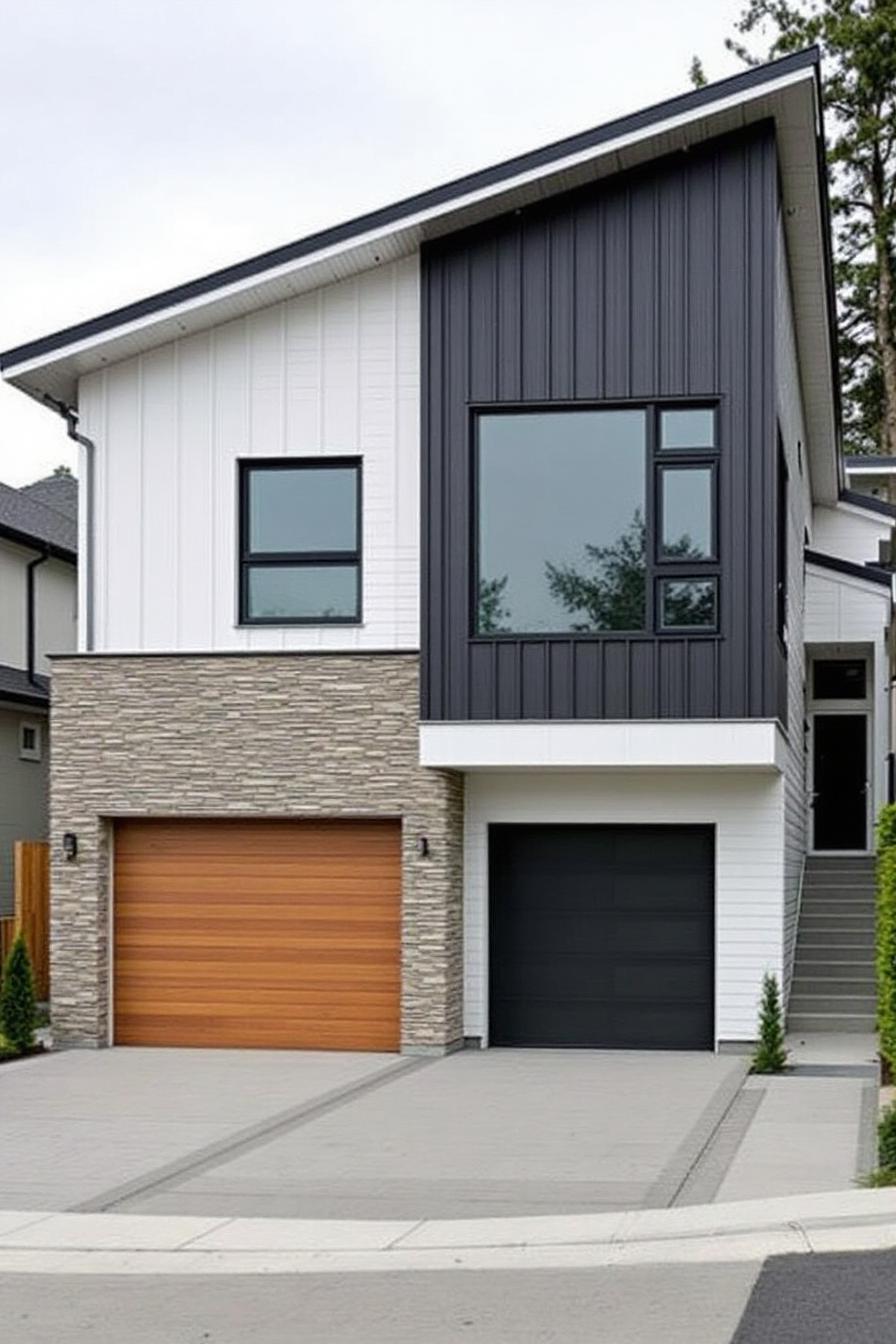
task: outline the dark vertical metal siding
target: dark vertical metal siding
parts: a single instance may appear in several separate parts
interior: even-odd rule
[[[779,711],[780,655],[775,637],[774,578],[775,457],[773,343],[776,170],[773,130],[767,125],[428,244],[423,250],[423,717],[428,719],[771,718]],[[719,637],[586,636],[489,640],[471,638],[471,404],[709,396],[720,398],[721,627]]]

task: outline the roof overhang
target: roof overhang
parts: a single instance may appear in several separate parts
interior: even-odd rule
[[[77,565],[77,553],[69,549],[36,537],[30,533],[21,531],[0,521],[0,538],[20,546],[47,556],[73,565]]]
[[[414,253],[425,241],[741,129],[768,119],[775,122],[795,321],[816,498],[836,500],[838,483],[838,411],[835,363],[833,295],[823,156],[817,49],[813,48],[705,87],[471,175],[270,252],[0,354],[0,368],[8,381],[40,401],[75,406],[79,377],[171,341]]]

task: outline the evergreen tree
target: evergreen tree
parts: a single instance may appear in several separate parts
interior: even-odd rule
[[[36,1014],[36,998],[30,957],[23,936],[18,934],[13,943],[7,958],[0,987],[0,1029],[11,1046],[20,1053],[33,1048],[35,1044]]]
[[[769,972],[763,976],[758,1039],[752,1062],[752,1072],[763,1074],[780,1073],[787,1067],[787,1053],[784,1043],[784,1027],[780,993],[776,977]]]
[[[847,451],[896,455],[896,0],[748,0],[735,26],[738,36],[726,40],[726,48],[750,66],[817,43],[822,51],[828,164],[832,187],[840,365]],[[697,87],[706,82],[701,61],[695,55],[689,74]],[[745,40],[758,39],[765,48],[758,54],[747,47]]]

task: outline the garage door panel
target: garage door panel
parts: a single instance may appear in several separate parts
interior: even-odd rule
[[[579,911],[572,913],[561,907],[527,912],[502,934],[502,947],[508,959],[524,954],[531,948],[539,949],[554,956],[575,956],[582,945],[593,949],[587,956],[600,960],[601,952],[614,957],[629,952],[712,956],[713,932],[704,915],[647,912],[651,915],[646,919],[644,911],[597,910],[591,913]]]
[[[211,822],[146,821],[119,823],[115,835],[114,948],[115,1040],[122,1044],[397,1050],[400,1032],[400,826],[393,822],[262,822],[237,819]]]
[[[714,981],[714,854],[711,828],[639,826],[507,826],[490,828],[490,1037],[494,1044],[623,1046],[657,1048],[706,1048],[712,1045]]]
[[[548,955],[523,955],[494,972],[493,986],[496,992],[512,997],[531,996],[614,1002],[618,999],[661,1000],[671,996],[679,1000],[703,997],[712,984],[712,964],[710,959],[634,956],[602,963],[584,954],[565,958],[559,972],[555,961]],[[558,989],[558,977],[562,983]]]

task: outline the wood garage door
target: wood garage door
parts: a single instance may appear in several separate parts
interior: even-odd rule
[[[704,826],[495,825],[490,827],[490,1041],[496,1045],[571,1046],[664,1049],[708,1049],[714,1044],[714,832]]]
[[[120,821],[115,830],[114,938],[114,1040],[120,1045],[398,1050],[400,1030],[400,825],[392,822],[226,821]]]

